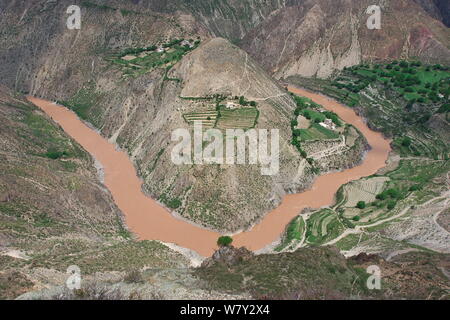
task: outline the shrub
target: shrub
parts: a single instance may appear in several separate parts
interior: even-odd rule
[[[394,198],[399,198],[401,194],[400,193],[397,189],[391,188],[386,191],[387,195],[390,196],[390,197],[396,199]]]
[[[404,137],[401,143],[403,145],[401,146],[408,147],[410,146],[412,142],[411,138],[407,137]]]
[[[356,206],[358,209],[362,209],[366,208],[366,204],[365,201],[359,201]]]
[[[447,104],[442,105],[437,112],[440,113],[445,113],[450,112],[450,103],[445,103]]]
[[[176,209],[180,207],[182,203],[179,199],[175,198],[173,199],[172,199],[167,202],[167,206],[172,209]]]
[[[141,273],[137,270],[131,270],[126,274],[124,278],[124,282],[129,283],[140,283],[144,282],[144,280]]]
[[[377,195],[376,194],[376,199],[383,200],[387,199],[387,194],[383,192],[384,193],[381,193]]]
[[[355,216],[351,219],[355,221],[360,221],[360,216]]]
[[[248,104],[249,103],[245,100],[244,96],[240,96],[239,99],[239,104],[243,106],[247,106]]]
[[[63,157],[68,155],[66,151],[62,151],[62,152],[57,150],[53,148],[49,148],[45,154],[45,157],[49,158],[54,160],[59,159]]]
[[[231,245],[231,244],[233,240],[231,237],[227,236],[222,236],[218,238],[217,243],[220,246],[227,246]]]
[[[388,202],[387,209],[390,210],[394,209],[396,205],[396,201],[392,200],[391,200]]]
[[[312,118],[311,111],[309,110],[305,110],[303,114],[306,119],[310,120]]]

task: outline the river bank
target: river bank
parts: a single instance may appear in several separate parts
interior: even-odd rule
[[[116,149],[114,145],[109,142],[98,133],[84,124],[74,113],[67,109],[45,100],[29,97],[29,101],[35,104],[63,128],[65,132],[75,140],[93,156],[103,166],[104,174],[104,183],[110,191],[116,204],[124,214],[126,223],[130,230],[143,240],[158,240],[191,249],[203,256],[210,256],[216,248],[216,241],[220,234],[216,232],[199,227],[182,220],[178,219],[155,201],[144,194],[141,188],[142,182],[137,175],[134,167],[127,154]],[[309,92],[305,90],[289,86],[289,91],[302,96],[308,97],[328,110],[335,112],[341,119],[357,128],[366,138],[371,148],[360,165],[344,171],[325,174],[317,178],[311,188],[303,193],[288,195],[283,199],[281,205],[266,215],[262,220],[250,230],[234,235],[234,246],[244,246],[251,250],[256,251],[261,249],[278,239],[288,223],[305,208],[318,208],[333,204],[335,193],[341,185],[366,176],[372,175],[385,165],[390,149],[390,142],[379,133],[372,131],[361,118],[351,109],[321,95]]]

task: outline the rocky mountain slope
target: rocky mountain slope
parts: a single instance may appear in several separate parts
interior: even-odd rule
[[[134,242],[122,221],[122,214],[115,205],[109,192],[102,184],[93,159],[37,108],[26,101],[23,96],[14,94],[2,86],[0,90],[0,262],[0,299],[13,298],[27,290],[40,289],[52,283],[54,274],[60,273],[59,279],[66,278],[65,273],[68,266],[75,264],[80,266],[86,274],[108,270],[127,270],[131,268],[154,267],[187,266],[187,261],[183,256],[156,242]]]
[[[410,0],[390,1],[338,1],[321,0],[297,2],[275,12],[262,23],[246,34],[241,43],[242,47],[248,52],[270,72],[279,78],[293,75],[329,77],[334,71],[366,61],[416,57],[426,62],[438,62],[449,63],[450,56],[449,29],[426,13],[421,6]],[[379,5],[382,10],[382,25],[380,30],[369,30],[365,24],[369,16],[365,10],[371,5]]]
[[[445,3],[407,0],[376,1],[386,10],[381,31],[367,30],[365,9],[374,2],[365,0],[213,1],[164,0],[132,1],[7,0],[0,3],[0,83],[13,90],[0,88],[0,225],[0,298],[14,298],[26,291],[52,287],[42,295],[34,293],[23,298],[45,297],[68,298],[63,288],[68,265],[79,264],[89,281],[102,283],[104,295],[118,288],[125,293],[114,291],[112,297],[175,298],[195,297],[200,298],[323,298],[372,297],[443,298],[448,290],[448,255],[431,251],[448,252],[448,193],[448,111],[442,103],[432,102],[445,87],[412,88],[425,91],[425,103],[404,88],[385,87],[381,81],[366,86],[358,94],[337,88],[333,82],[302,78],[297,75],[327,77],[339,69],[366,61],[415,57],[427,62],[449,63],[449,31],[439,20],[446,21]],[[60,101],[129,154],[144,181],[144,191],[185,218],[211,228],[229,232],[248,227],[279,202],[284,193],[304,190],[320,169],[350,167],[359,161],[366,147],[362,141],[351,157],[328,157],[326,162],[310,164],[291,144],[291,127],[296,102],[269,74],[327,94],[356,107],[368,120],[370,126],[394,138],[394,149],[388,168],[371,179],[344,186],[335,207],[308,213],[305,220],[296,220],[288,227],[280,251],[297,251],[273,255],[234,254],[219,254],[199,269],[188,269],[188,259],[155,241],[132,241],[108,192],[103,188],[93,160],[44,115],[26,101],[17,91]],[[170,160],[172,129],[179,128],[193,129],[188,119],[205,116],[205,123],[211,123],[228,101],[238,105],[241,97],[247,103],[253,122],[245,128],[280,128],[282,170],[275,177],[262,177],[258,166],[175,166]],[[379,294],[364,291],[365,266],[378,262],[386,271],[387,290]],[[331,80],[353,89],[383,70],[362,66]],[[66,29],[67,6],[78,3],[82,9],[82,30]],[[330,248],[302,247],[333,244],[349,257],[364,252],[378,253],[386,259],[363,256],[349,261]],[[330,142],[311,142],[308,151],[318,155]],[[78,293],[78,298],[89,298],[98,288],[94,286]],[[157,55],[153,46],[167,45],[165,54]],[[361,210],[354,205],[364,199],[367,206]],[[190,40],[184,48],[176,39]],[[312,284],[318,284],[315,292],[307,291]],[[142,279],[132,270],[144,270]],[[374,192],[386,193],[379,200]],[[222,130],[231,122],[221,122]],[[257,275],[248,279],[241,274]],[[302,276],[311,281],[302,284]]]
[[[378,256],[362,254],[346,260],[335,248],[312,248],[300,249],[293,253],[286,253],[275,255],[254,255],[244,248],[222,247],[209,259],[205,260],[200,268],[186,269],[149,270],[129,273],[124,277],[117,273],[106,273],[101,277],[86,279],[80,290],[71,291],[64,288],[59,280],[50,288],[21,295],[18,299],[86,299],[90,300],[103,299],[209,299],[287,299],[291,300],[348,299],[448,299],[449,280],[441,269],[449,267],[449,258],[438,254],[424,253],[409,253],[388,261]],[[378,265],[382,270],[381,290],[369,290],[366,284],[369,274],[365,272],[368,266]]]
[[[92,50],[100,54],[106,48],[115,48],[137,44],[162,37],[174,37],[199,35],[203,37],[224,37],[233,43],[237,43],[268,71],[280,77],[294,74],[328,76],[334,70],[369,60],[417,57],[426,62],[448,63],[449,40],[448,17],[448,2],[439,0],[432,1],[412,0],[388,1],[367,1],[297,0],[284,1],[274,0],[223,1],[213,2],[178,0],[118,1],[112,0],[106,5],[100,1],[58,1],[38,0],[26,1],[8,0],[1,3],[2,19],[2,44],[0,52],[1,70],[5,75],[3,83],[20,90],[29,90],[31,80],[40,64],[39,57],[44,56],[60,39],[61,28],[68,16],[65,11],[70,4],[77,4],[81,6],[84,19],[88,19],[89,31],[83,36],[91,36],[94,31],[99,35]],[[366,23],[368,16],[365,12],[368,5],[379,4],[383,13],[381,30],[367,30]],[[92,27],[94,18],[105,26]],[[85,61],[92,69],[92,61]],[[66,32],[66,37],[75,32]]]
[[[431,1],[423,0],[414,0],[423,7],[430,15],[438,20],[442,21],[447,27],[450,27],[450,4],[448,1],[444,0],[435,0]]]
[[[184,20],[180,14],[151,13],[144,7],[127,6],[116,10],[113,2],[106,7],[82,2],[83,28],[79,31],[66,29],[65,24],[64,2],[36,2],[34,6],[12,2],[7,7],[9,20],[23,14],[22,22],[10,34],[17,33],[19,37],[1,37],[6,49],[2,53],[7,64],[1,72],[10,76],[2,80],[9,86],[29,92],[33,95],[57,100],[76,111],[80,117],[92,124],[106,137],[128,151],[144,181],[144,191],[184,218],[214,229],[233,232],[250,227],[266,213],[277,205],[285,193],[301,191],[308,187],[316,174],[311,164],[304,161],[297,150],[291,144],[291,130],[290,126],[295,106],[293,99],[246,53],[223,38],[210,38],[211,33],[201,22]],[[220,108],[230,102],[237,103],[236,96],[254,104],[248,111],[255,113],[254,120],[249,117],[247,126],[239,127],[239,111],[234,114],[228,111],[231,118],[214,124],[222,129],[233,128],[280,129],[280,171],[274,176],[261,176],[261,167],[256,165],[218,166],[177,166],[171,162],[171,151],[176,143],[171,141],[171,131],[181,128],[193,129],[187,120],[190,116],[210,112],[213,119],[221,115]],[[339,162],[338,168],[352,166],[359,161],[364,150],[364,144],[356,152]],[[163,57],[143,49],[167,43],[167,54]],[[197,39],[195,47],[188,49],[175,43],[174,39]],[[47,25],[42,24],[42,17],[50,18],[58,14],[60,18]],[[140,50],[136,56],[123,54]],[[128,63],[126,58],[134,59]]]

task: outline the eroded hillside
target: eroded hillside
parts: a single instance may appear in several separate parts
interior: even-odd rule
[[[30,94],[56,100],[74,110],[81,118],[94,126],[106,137],[128,152],[144,181],[144,191],[184,218],[217,230],[234,232],[254,225],[266,213],[277,206],[285,193],[304,191],[319,172],[318,167],[324,172],[354,165],[359,162],[366,146],[361,143],[339,161],[335,158],[318,165],[305,161],[308,155],[301,155],[291,143],[293,135],[290,126],[296,102],[246,53],[223,38],[209,38],[209,31],[195,21],[185,21],[181,16],[145,11],[127,11],[116,9],[112,3],[106,7],[82,3],[83,28],[79,31],[66,29],[64,13],[53,24],[42,26],[39,17],[52,17],[63,9],[63,3],[48,3],[42,6],[30,6],[17,28],[20,37],[14,41],[7,36],[3,40],[8,49],[4,53],[11,66],[23,70],[4,82],[20,88],[29,88]],[[171,140],[171,133],[178,128],[192,129],[191,119],[204,117],[205,125],[209,123],[223,132],[227,129],[278,129],[280,133],[280,169],[275,176],[263,176],[259,165],[219,165],[177,166],[171,162],[171,151],[175,145]],[[249,105],[234,111],[225,107],[230,104],[234,105],[241,100]],[[18,4],[9,6],[10,18],[20,13]],[[315,155],[330,148],[326,143],[310,151]],[[36,59],[32,59],[25,46],[33,48]],[[25,56],[13,57],[14,50],[18,50]]]
[[[450,52],[448,28],[440,22],[428,16],[418,4],[411,0],[391,1],[337,1],[322,0],[318,1],[306,1],[283,8],[274,13],[258,26],[245,35],[240,45],[269,71],[279,78],[287,77],[292,75],[313,76],[327,78],[335,71],[367,61],[415,57],[427,62],[436,62],[449,63]],[[382,25],[380,30],[368,30],[367,25],[368,15],[365,10],[372,5],[379,5],[381,9]]]
[[[95,167],[94,160],[45,115],[22,97],[1,86],[0,91],[0,161],[0,299],[13,298],[28,290],[39,289],[66,278],[65,274],[67,267],[74,264],[79,265],[86,274],[107,271],[125,271],[136,268],[186,266],[187,262],[185,258],[159,243],[150,241],[135,242],[123,222],[123,216],[114,203],[110,194],[101,181],[101,176]]]

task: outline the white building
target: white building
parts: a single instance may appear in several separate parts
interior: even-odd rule
[[[330,119],[325,119],[324,122],[319,123],[321,126],[331,130],[336,130],[336,126],[332,120]]]
[[[186,45],[190,47],[191,49],[193,46],[193,45],[190,41],[186,40],[184,40],[179,44],[182,46],[186,46]]]
[[[226,108],[230,109],[234,109],[238,108],[238,105],[236,103],[228,101],[226,105]]]

